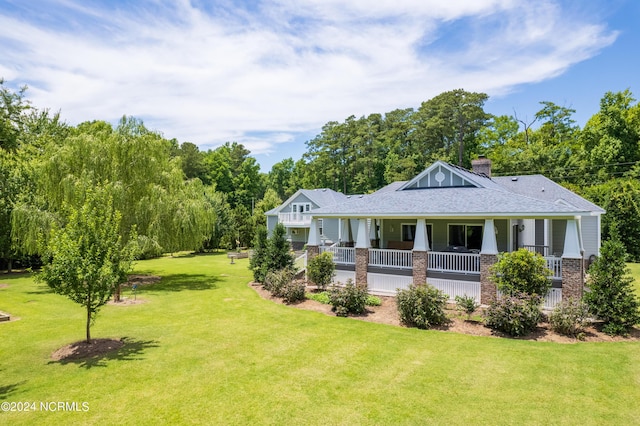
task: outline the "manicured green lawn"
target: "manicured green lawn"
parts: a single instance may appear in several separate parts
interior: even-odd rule
[[[635,288],[638,295],[640,296],[640,263],[628,263],[627,266],[628,266],[635,281],[634,282]]]
[[[246,284],[250,279],[246,258],[231,265],[223,254],[151,260],[138,263],[137,270],[164,276],[160,283],[139,289],[138,296],[148,302],[134,306],[104,306],[93,329],[93,337],[126,337],[126,345],[119,353],[81,362],[53,362],[49,356],[55,349],[84,337],[83,309],[23,275],[0,276],[9,287],[0,289],[0,308],[22,319],[0,325],[0,402],[87,402],[88,412],[0,412],[0,424],[257,424],[581,424],[640,424],[640,344],[631,342],[559,344],[480,337],[396,327],[322,315],[264,301]]]

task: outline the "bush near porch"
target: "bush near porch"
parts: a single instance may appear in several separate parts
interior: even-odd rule
[[[144,304],[106,306],[94,328],[95,337],[126,337],[122,352],[83,361],[53,363],[49,355],[58,348],[82,337],[83,312],[75,304],[34,283],[29,275],[0,275],[0,309],[21,319],[0,324],[2,364],[0,378],[1,402],[36,401],[87,401],[88,412],[2,412],[2,423],[15,425],[100,424],[373,424],[525,424],[529,422],[559,424],[638,424],[640,349],[639,342],[561,344],[463,335],[404,328],[327,316],[261,299],[247,284],[252,279],[246,258],[231,265],[224,254],[143,260],[136,265],[136,272],[162,276],[160,283],[139,286],[137,296]]]

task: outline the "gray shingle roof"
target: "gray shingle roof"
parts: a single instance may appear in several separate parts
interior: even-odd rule
[[[437,162],[426,170],[410,181],[401,181],[392,183],[369,195],[347,195],[328,189],[300,190],[279,207],[265,214],[276,214],[301,193],[320,207],[312,210],[314,216],[371,217],[439,216],[443,217],[486,216],[507,216],[511,215],[525,217],[571,216],[576,214],[603,213],[603,209],[541,175],[490,178],[447,163]],[[433,166],[441,165],[448,168],[472,183],[478,187],[448,187],[408,189],[412,182],[418,181]]]
[[[514,176],[494,177],[493,180],[497,183],[513,193],[523,195],[550,202],[556,202],[561,201],[582,210],[604,213],[603,209],[578,195],[547,178],[541,175],[526,175],[522,176]]]
[[[348,198],[344,194],[330,189],[324,188],[322,189],[318,189],[308,190],[304,189],[300,191],[306,196],[313,202],[320,207],[322,207],[336,204],[337,203],[345,201]]]
[[[290,204],[298,195],[302,194],[310,200],[316,205],[320,207],[330,206],[348,200],[348,197],[341,193],[327,188],[322,188],[318,189],[302,189],[297,191],[282,204],[279,206],[266,212],[265,215],[276,215],[284,208]]]
[[[579,213],[585,213],[590,210],[578,208],[521,195],[505,190],[465,187],[467,188],[437,188],[394,191],[386,191],[360,197],[352,198],[348,201],[335,205],[314,210],[314,216],[330,215],[359,216],[375,216],[382,217],[426,215],[437,216],[477,216],[518,214],[525,215],[549,215],[566,216]]]

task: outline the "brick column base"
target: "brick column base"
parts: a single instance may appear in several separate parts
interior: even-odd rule
[[[582,259],[562,258],[562,300],[565,301],[571,298],[582,298],[584,287],[584,263]]]
[[[497,286],[490,280],[489,268],[497,262],[497,255],[491,254],[480,254],[480,275],[481,297],[481,304],[489,304],[496,299]]]
[[[319,246],[311,245],[307,245],[306,249],[307,253],[307,261],[308,261],[312,259],[316,256],[320,254],[320,250]]]
[[[413,273],[413,285],[421,285],[427,282],[428,256],[428,251],[412,251]]]
[[[369,252],[368,248],[355,248],[355,263],[355,283],[358,287],[365,288],[368,286],[367,281],[368,264],[369,256]]]

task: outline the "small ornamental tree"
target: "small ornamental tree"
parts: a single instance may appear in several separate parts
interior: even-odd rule
[[[267,245],[268,241],[267,236],[267,229],[263,226],[259,226],[257,227],[253,243],[253,254],[249,262],[250,268],[253,272],[254,280],[263,284],[267,273]]]
[[[630,328],[640,322],[639,302],[634,292],[632,285],[633,279],[625,263],[626,257],[626,250],[618,238],[614,234],[614,238],[603,243],[600,251],[600,255],[589,269],[589,278],[587,284],[589,290],[585,293],[584,298],[590,310],[596,317],[604,322],[603,331],[608,334],[615,335],[627,334]]]
[[[267,258],[266,263],[268,272],[275,271],[286,268],[293,268],[294,262],[292,255],[290,253],[290,243],[285,239],[286,229],[280,222],[275,227],[271,236],[268,240],[267,249]]]
[[[548,277],[553,273],[546,266],[546,262],[544,258],[538,254],[529,251],[525,249],[520,249],[514,252],[499,254],[498,261],[490,268],[491,279],[502,293],[506,295],[516,295],[521,293],[545,297],[551,286],[551,281]]]
[[[71,208],[66,226],[53,229],[43,256],[44,266],[36,278],[47,284],[56,293],[66,296],[86,309],[86,342],[91,343],[90,328],[100,307],[106,303],[113,294],[119,284],[125,281],[135,254],[135,235],[128,240],[132,242],[122,248],[119,230],[121,216],[120,212],[114,209],[112,199],[106,196],[89,192],[85,202],[79,209]]]
[[[325,290],[330,283],[331,283],[335,273],[335,265],[333,261],[331,252],[325,252],[316,256],[308,262],[307,269],[308,279],[318,287],[318,289]]]

